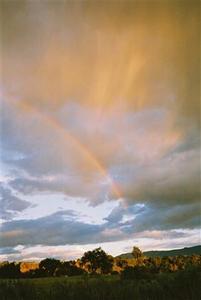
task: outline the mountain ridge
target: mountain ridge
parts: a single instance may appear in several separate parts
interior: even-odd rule
[[[196,245],[196,246],[180,248],[181,249],[163,250],[155,250],[147,251],[143,252],[143,255],[149,257],[159,257],[170,256],[187,255],[191,255],[196,254],[201,255],[201,245]],[[130,253],[124,253],[117,256],[119,258],[127,259],[129,258],[133,258],[132,254]]]

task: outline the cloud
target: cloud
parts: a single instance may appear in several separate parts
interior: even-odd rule
[[[11,178],[14,177],[12,184],[15,188],[26,194],[41,191],[50,191],[61,192],[68,195],[74,196],[89,197],[95,202],[100,202],[100,198],[107,198],[107,194],[111,193],[114,188],[110,182],[106,180],[107,171],[96,158],[96,156],[90,153],[90,148],[86,148],[78,139],[72,138],[67,129],[63,128],[47,118],[43,117],[43,113],[38,114],[31,111],[30,116],[23,113],[16,107],[9,104],[3,101],[4,114],[2,120],[2,160],[10,169]]]
[[[12,191],[2,185],[0,185],[0,218],[3,219],[7,220],[11,219],[19,213],[30,207],[31,207],[32,204],[29,202],[25,200],[23,200],[14,195]]]
[[[59,211],[49,216],[43,217],[37,219],[31,220],[20,220],[3,223],[1,227],[1,238],[0,242],[2,247],[8,246],[25,245],[32,245],[43,244],[44,240],[46,245],[52,245],[77,244],[82,244],[88,241],[96,240],[96,237],[99,232],[101,227],[98,225],[92,225],[79,222],[76,221],[75,218],[76,217],[72,211]]]
[[[124,195],[132,202],[138,201],[143,203],[148,202],[158,203],[159,206],[171,206],[175,204],[182,204],[194,202],[199,202],[200,194],[200,171],[198,163],[200,155],[198,149],[180,153],[175,153],[155,162],[154,164],[144,166],[135,173],[135,168],[133,173],[129,174],[128,178],[124,178]]]
[[[147,230],[161,230],[182,229],[191,229],[200,227],[200,205],[198,202],[197,204],[177,205],[171,208],[164,207],[150,206],[146,207],[143,213],[136,216],[136,218],[132,221],[127,223],[124,229],[125,233],[132,233],[133,231],[140,232]]]
[[[32,133],[31,140],[28,131],[18,135],[18,129],[15,125],[16,116],[10,122],[13,126],[14,131],[3,130],[5,134],[6,153],[5,161],[22,172],[10,182],[12,186],[25,194],[45,191],[60,192],[72,196],[78,196],[87,198],[94,204],[109,198],[117,197],[114,193],[112,184],[119,186],[124,198],[133,198],[133,201],[146,201],[155,197],[155,201],[165,198],[169,201],[170,197],[178,202],[178,196],[182,198],[185,190],[184,202],[186,197],[199,198],[199,168],[198,164],[199,156],[199,140],[198,133],[193,130],[194,138],[190,135],[184,136],[179,131],[175,131],[170,116],[170,112],[158,109],[136,113],[123,113],[119,115],[119,119],[115,120],[115,115],[105,119],[100,131],[96,131],[95,120],[87,121],[94,110],[89,109],[83,113],[83,108],[77,105],[76,110],[79,115],[72,124],[67,124],[71,131],[75,131],[75,135],[91,150],[95,157],[105,169],[104,175],[96,165],[91,166],[91,161],[76,147],[70,147],[67,139],[57,139],[59,131],[45,123],[39,123],[39,128],[31,123]],[[11,158],[7,158],[7,150],[12,148]],[[20,119],[20,124],[30,124],[26,117],[23,123]],[[111,139],[117,131],[119,132],[115,139]],[[110,176],[112,180],[108,181],[106,176]],[[8,136],[13,138],[7,142]],[[47,129],[39,130],[43,126]],[[87,136],[89,126],[91,130]],[[41,138],[37,138],[40,131]],[[17,157],[19,146],[21,149]],[[172,197],[166,193],[173,193]],[[118,125],[121,119],[121,127]],[[22,125],[21,131],[26,125]],[[117,146],[118,151],[114,151]]]
[[[108,217],[104,219],[108,221],[106,228],[117,228],[121,229],[121,232],[124,237],[128,237],[129,234],[134,236],[139,235],[143,236],[142,232],[149,231],[163,231],[179,229],[180,228],[187,229],[200,228],[200,215],[201,211],[200,204],[199,202],[197,203],[192,203],[183,205],[175,204],[171,207],[166,205],[159,205],[152,203],[145,205],[139,204],[123,206],[121,204],[117,207],[112,210]]]
[[[124,222],[123,220],[125,216],[127,217],[131,217],[131,219],[133,219],[139,214],[143,213],[144,209],[145,211],[145,206],[142,204],[131,205],[131,206],[126,205],[126,206],[122,203],[121,203],[116,207],[115,207],[105,219],[107,221],[111,224],[115,224],[115,225],[119,223],[120,224]]]
[[[143,233],[147,237],[147,232],[162,231],[180,229],[188,229],[199,228],[200,224],[200,207],[199,204],[183,206],[177,206],[171,209],[138,205],[123,208],[121,205],[113,210],[105,220],[107,221],[101,225],[82,222],[77,220],[77,215],[73,210],[59,211],[47,216],[36,219],[22,220],[16,220],[5,222],[1,225],[1,247],[14,247],[18,245],[28,245],[26,246],[43,245],[55,246],[68,244],[80,245],[100,243],[124,240],[131,238],[135,238],[141,235],[143,239]],[[128,215],[131,218],[123,218]]]
[[[8,255],[13,254],[11,255],[16,254],[20,254],[20,251],[12,247],[3,247],[5,248],[0,248],[0,255]]]
[[[65,2],[58,3],[26,2],[17,1],[13,4],[4,1],[2,5],[2,76],[1,159],[5,173],[4,181],[7,188],[2,190],[3,197],[1,214],[7,220],[2,225],[4,245],[30,244],[35,245],[45,242],[49,245],[104,242],[125,239],[148,230],[155,231],[162,231],[185,228],[196,228],[200,225],[198,216],[200,212],[199,202],[200,196],[200,147],[199,54],[199,13],[198,2],[183,1],[146,4],[138,1],[109,3],[87,2],[82,4]],[[47,217],[23,220],[19,217],[23,211],[30,208],[29,202],[19,198],[36,196],[44,202],[46,193],[65,197],[78,198],[95,208],[102,203],[115,200],[119,205],[103,217],[101,226],[79,222],[70,212],[60,212],[50,215],[47,202]],[[8,221],[17,215],[19,220]]]
[[[101,158],[105,164],[108,173],[120,189],[122,194],[122,204],[113,211],[110,215],[105,217],[108,227],[104,228],[103,239],[113,240],[128,237],[128,232],[132,233],[149,229],[153,229],[192,228],[199,225],[198,216],[188,218],[186,211],[187,207],[192,209],[199,213],[200,188],[199,183],[199,140],[198,133],[193,129],[193,135],[182,135],[180,131],[174,129],[170,112],[162,109],[147,110],[135,113],[119,113],[120,119],[115,120],[114,115],[104,119],[104,125],[99,128],[105,144],[96,146],[97,135],[94,124],[97,119],[86,122],[93,110],[89,109],[83,111],[83,107],[75,104],[75,110],[79,117],[71,123],[71,131],[76,131],[76,136],[84,136],[84,131],[88,132],[90,127],[90,134],[85,138],[98,158],[102,150],[108,144],[108,149],[116,143],[115,138],[113,143],[112,137],[119,128],[119,123],[121,119],[121,129],[117,138],[119,152],[106,151]],[[63,139],[57,140],[56,130],[54,136],[51,131],[52,127],[45,123],[46,128],[41,131],[41,139],[35,139],[41,127],[40,122],[38,127],[32,127],[32,138],[29,142],[29,131],[23,135],[8,134],[12,137],[19,136],[16,145],[22,145],[21,149],[23,155],[11,155],[9,164],[19,172],[8,183],[13,189],[25,195],[39,195],[45,192],[62,194],[75,197],[80,197],[91,205],[95,205],[115,198],[110,182],[98,170],[90,169],[80,169],[77,155]],[[114,232],[114,225],[134,218],[135,220],[123,227],[122,232]],[[79,165],[69,168],[68,158],[72,166],[74,161]],[[70,112],[72,107],[65,107],[64,112]],[[13,146],[13,141],[8,141],[7,147]],[[30,120],[25,116],[26,122],[23,124],[30,124]],[[24,139],[29,147],[23,148]],[[15,124],[16,117],[9,121]],[[67,162],[62,158],[68,156]],[[177,213],[179,222],[175,221]],[[173,221],[168,223],[166,217]],[[56,142],[57,150],[53,151]],[[47,139],[53,135],[53,140]],[[36,147],[31,148],[34,142]],[[17,149],[12,148],[17,154]],[[13,126],[17,132],[17,126]],[[61,113],[57,112],[62,118]]]
[[[57,3],[18,3],[13,4],[4,2],[2,6],[2,39],[3,81],[5,91],[22,97],[34,105],[51,109],[63,105],[67,99],[75,99],[79,102],[94,106],[99,106],[101,110],[111,106],[117,101],[125,102],[129,109],[138,110],[145,107],[165,105],[176,113],[199,123],[199,16],[198,1],[191,3],[187,1],[172,3],[151,3],[147,5],[138,2],[100,3],[85,3],[81,4],[65,2]],[[15,82],[11,88],[10,81]],[[179,117],[178,124],[182,121]]]

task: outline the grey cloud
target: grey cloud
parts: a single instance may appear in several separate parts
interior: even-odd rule
[[[124,216],[131,217],[135,218],[138,214],[143,213],[143,212],[145,209],[144,205],[138,204],[131,205],[129,206],[125,206],[121,204],[118,205],[120,206],[115,207],[111,212],[105,219],[110,224],[120,224],[123,222],[122,220]]]
[[[111,188],[109,184],[100,185],[103,176],[101,166],[97,171],[97,163],[95,158],[90,158],[90,154],[79,145],[79,139],[77,143],[74,138],[69,138],[69,133],[52,122],[46,116],[34,114],[28,115],[21,113],[17,106],[4,102],[3,103],[4,112],[2,116],[2,161],[7,165],[10,172],[14,178],[10,184],[17,190],[25,194],[31,193],[36,193],[45,191],[63,193],[72,196],[86,197],[92,200],[94,205],[99,203],[107,198],[110,192]]]
[[[136,237],[138,236],[142,237],[144,236],[143,232],[151,232],[156,230],[159,231],[163,231],[179,229],[188,229],[199,228],[201,225],[200,219],[201,209],[200,203],[184,204],[182,205],[176,204],[171,207],[167,207],[167,205],[162,205],[158,206],[153,203],[144,206],[140,205],[135,205],[124,207],[121,205],[113,209],[113,210],[106,219],[108,223],[105,227],[109,229],[119,229],[119,237],[123,238],[127,238],[132,236]]]
[[[194,127],[193,128],[189,127],[191,128],[187,129],[185,134],[179,144],[178,144],[167,154],[170,155],[174,155],[174,153],[184,153],[193,149],[198,149],[199,151],[201,139],[200,138],[200,130]]]
[[[123,184],[123,193],[129,202],[154,203],[159,206],[161,205],[169,207],[179,204],[182,205],[186,203],[196,202],[200,202],[200,169],[199,164],[200,154],[199,150],[192,149],[181,153],[175,153],[165,157],[153,164],[147,165],[139,168],[138,172],[131,173],[125,178]]]
[[[133,206],[129,212],[129,207],[116,209],[105,219],[108,221],[103,224],[99,225],[84,223],[77,221],[76,215],[72,210],[68,211],[59,211],[51,215],[32,220],[17,220],[3,223],[1,227],[1,237],[0,241],[1,247],[14,247],[18,245],[34,246],[35,245],[49,245],[51,246],[71,244],[88,244],[99,243],[122,240],[138,237],[144,234],[152,238],[151,232],[156,230],[161,231],[173,230],[182,228],[187,229],[199,228],[200,224],[200,207],[197,203],[192,205],[180,206],[168,209],[164,207],[162,208],[146,206],[142,208],[143,207]],[[132,217],[128,220],[123,221],[123,217],[126,215]]]
[[[188,204],[182,206],[178,205],[171,208],[163,207],[147,206],[141,214],[138,214],[134,220],[128,221],[122,226],[122,230],[127,233],[140,232],[148,230],[169,230],[182,228],[187,229],[199,228],[201,224],[200,219],[201,208],[199,203],[197,204]]]
[[[104,219],[107,221],[111,223],[117,223],[121,221],[123,217],[123,207],[120,205],[118,206],[112,210],[112,212]]]
[[[31,207],[31,203],[25,200],[23,200],[14,195],[13,192],[9,189],[1,185],[0,188],[0,217],[5,220],[13,218],[17,213],[21,212],[26,209],[30,207]]]
[[[6,253],[6,251],[4,251],[6,256],[9,261],[23,261],[21,260],[28,261],[36,261],[40,260],[39,261],[47,257],[51,257],[56,259],[74,260],[74,259],[82,256],[83,252],[84,251],[78,250],[75,248],[72,250],[65,249],[61,249],[55,248],[50,250],[51,249],[46,250],[47,252],[43,251],[36,251],[34,248],[30,249],[29,247],[29,251],[31,252],[27,253],[23,252],[23,250],[15,253],[11,251],[11,252]],[[47,253],[49,251],[48,250],[51,252]],[[44,248],[42,247],[41,247],[42,249]]]
[[[43,117],[43,114],[38,114],[32,111],[31,112],[21,111],[17,103],[4,100],[2,104],[1,133],[1,146],[2,150],[1,155],[1,159],[6,163],[18,169],[22,172],[30,173],[37,176],[47,174],[63,173],[67,166],[69,171],[72,170],[72,166],[70,153],[72,152],[72,146],[71,141],[63,141],[63,137],[60,133],[57,127],[50,125],[51,122],[47,123],[47,118]],[[75,156],[77,151],[73,148]],[[63,147],[60,147],[62,141]],[[64,146],[65,150],[65,154],[63,148]]]
[[[53,214],[49,216],[44,217],[34,220],[21,220],[3,223],[1,227],[1,236],[0,243],[2,247],[8,246],[10,247],[18,245],[35,245],[39,244],[52,245],[77,244],[83,244],[87,242],[95,242],[97,239],[97,234],[100,232],[101,228],[99,225],[92,225],[78,222],[74,219],[74,215],[72,215],[72,211],[62,211]]]
[[[0,248],[0,255],[5,255],[16,254],[20,254],[20,251],[12,247],[3,247],[5,248]]]
[[[32,195],[44,192],[49,193],[60,193],[72,197],[81,197],[84,201],[85,199],[91,204],[89,205],[95,206],[109,199],[109,196],[111,188],[108,184],[103,185],[99,185],[100,178],[94,174],[94,178],[89,177],[89,178],[85,177],[82,175],[75,175],[61,174],[63,175],[52,176],[52,178],[44,177],[35,177],[29,178],[21,176],[9,181],[9,185],[14,189],[26,195]]]

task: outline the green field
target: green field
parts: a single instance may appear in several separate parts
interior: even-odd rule
[[[74,300],[137,300],[196,300],[201,299],[200,286],[201,282],[200,273],[195,269],[192,270],[167,274],[159,274],[150,279],[132,280],[123,280],[117,275],[95,276],[86,276],[66,277],[50,278],[28,279],[0,279],[0,300],[20,300],[27,299],[31,300],[35,299],[40,300],[52,300],[54,299],[61,300],[65,299]]]

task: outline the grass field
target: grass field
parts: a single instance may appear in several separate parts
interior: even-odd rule
[[[35,299],[40,300],[51,300],[55,299],[60,300],[124,300],[154,300],[196,300],[201,299],[200,276],[196,271],[191,272],[179,272],[176,274],[159,274],[151,279],[147,280],[122,280],[118,275],[93,277],[85,276],[51,278],[29,279],[0,280],[0,300],[22,300],[27,299],[31,300]]]

